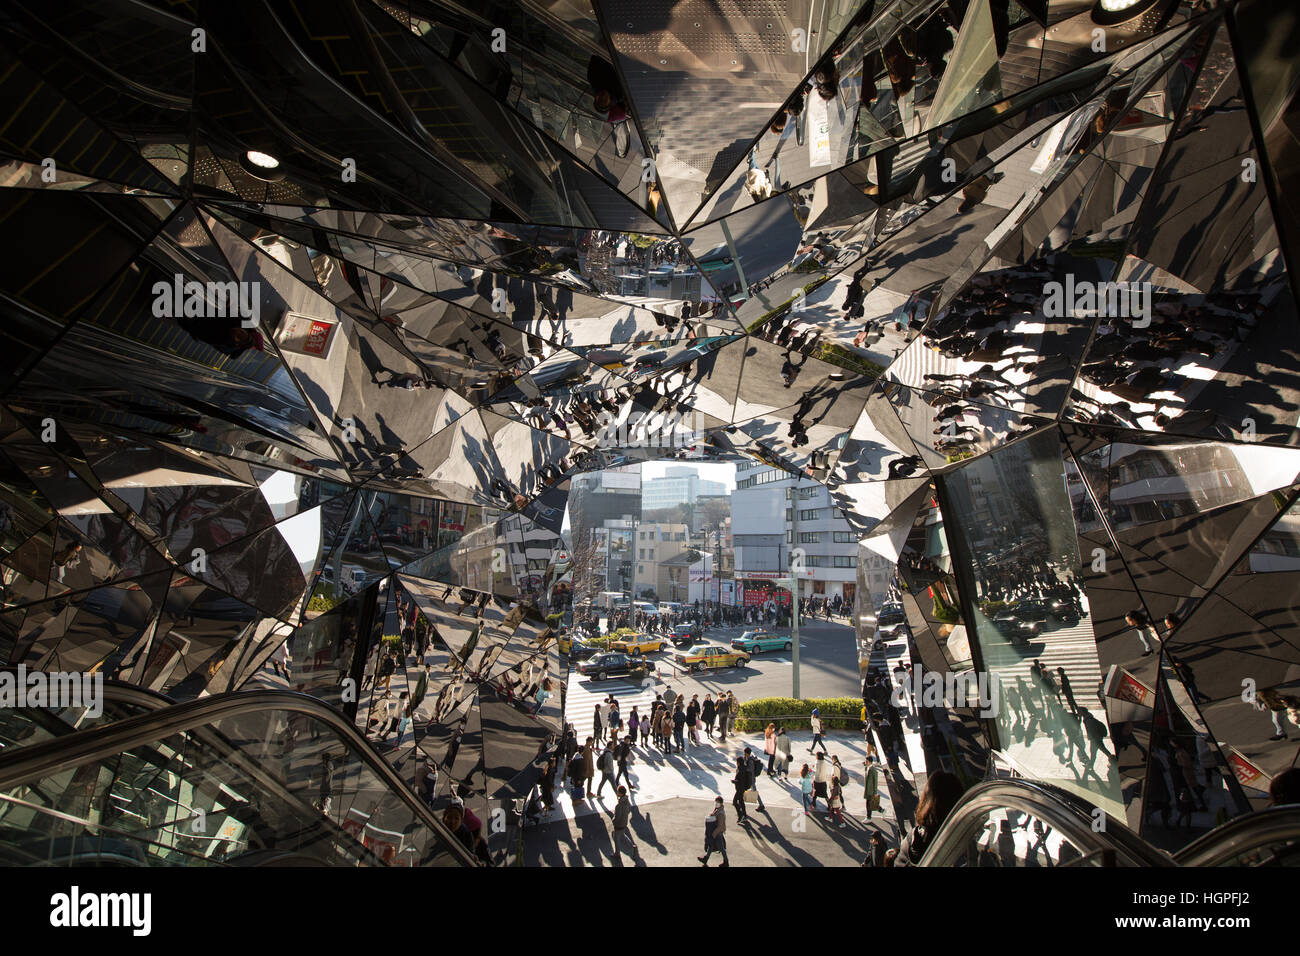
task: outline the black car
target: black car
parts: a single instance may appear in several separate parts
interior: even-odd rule
[[[654,669],[654,663],[641,657],[633,657],[617,652],[606,652],[595,655],[578,665],[579,673],[594,680],[601,680],[611,677],[627,676],[639,679],[644,677]]]
[[[576,638],[571,641],[568,656],[571,661],[583,661],[601,652],[599,648]]]
[[[1023,621],[1039,624],[1047,623],[1048,617],[1048,609],[1043,603],[1036,600],[1025,600],[1003,608],[996,616],[1001,617],[1011,615]]]
[[[876,633],[887,639],[891,639],[908,628],[906,616],[902,606],[897,604],[887,604],[882,606],[876,622]]]
[[[667,634],[668,639],[675,647],[688,647],[697,642],[702,634],[702,629],[697,625],[677,624]]]
[[[1081,618],[1080,609],[1074,599],[1055,597],[1047,600],[1046,604],[1052,619],[1067,627],[1072,627],[1078,624]]]
[[[993,619],[993,624],[1002,635],[1014,643],[1028,642],[1038,635],[1040,625],[1036,622],[1028,621],[1014,614],[1004,611]]]

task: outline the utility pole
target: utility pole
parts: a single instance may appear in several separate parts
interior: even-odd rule
[[[791,661],[792,665],[792,698],[800,699],[799,622],[800,590],[798,572],[801,568],[795,566],[796,562],[792,560],[790,569],[790,591],[792,599]],[[798,522],[800,499],[799,488],[800,480],[797,476],[792,491],[792,526],[791,539],[795,548],[799,547]]]

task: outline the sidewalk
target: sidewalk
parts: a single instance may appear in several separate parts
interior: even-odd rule
[[[816,760],[806,751],[812,735],[806,731],[791,732],[792,758],[790,780],[781,782],[764,774],[758,785],[766,810],[760,813],[754,804],[749,804],[750,825],[739,825],[732,802],[735,756],[748,746],[762,756],[762,734],[744,734],[722,743],[701,738],[701,745],[681,755],[666,755],[652,748],[637,747],[630,772],[637,789],[631,792],[633,836],[641,847],[641,865],[698,865],[694,859],[702,852],[702,827],[716,796],[723,796],[727,811],[728,847],[733,865],[857,866],[866,855],[870,833],[879,829],[891,846],[896,844],[897,834],[883,767],[880,779],[881,810],[866,822],[863,790],[865,745],[857,733],[832,732],[827,741],[828,753],[839,756],[851,779],[845,790],[845,828],[832,824],[821,800],[812,816],[804,816],[797,778],[803,762],[814,768]],[[625,865],[613,851],[611,817],[617,798],[607,784],[603,794],[594,800],[572,801],[568,786],[557,787],[555,809],[542,817],[541,825],[524,830],[523,865]]]

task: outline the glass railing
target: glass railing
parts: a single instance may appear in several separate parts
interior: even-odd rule
[[[399,866],[475,865],[473,855],[343,717],[315,699],[277,690],[216,696],[0,754],[0,864],[107,865],[251,865],[261,861],[292,859],[294,865]]]

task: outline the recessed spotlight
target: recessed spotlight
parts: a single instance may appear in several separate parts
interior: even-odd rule
[[[245,154],[249,161],[260,168],[267,169],[277,169],[280,165],[280,161],[275,157],[266,153],[254,150],[248,150]]]
[[[1091,15],[1093,22],[1104,25],[1116,25],[1134,19],[1161,4],[1166,0],[1097,0]]]
[[[269,153],[260,150],[250,149],[240,155],[240,164],[244,171],[257,178],[266,181],[278,181],[284,177],[280,159]]]

